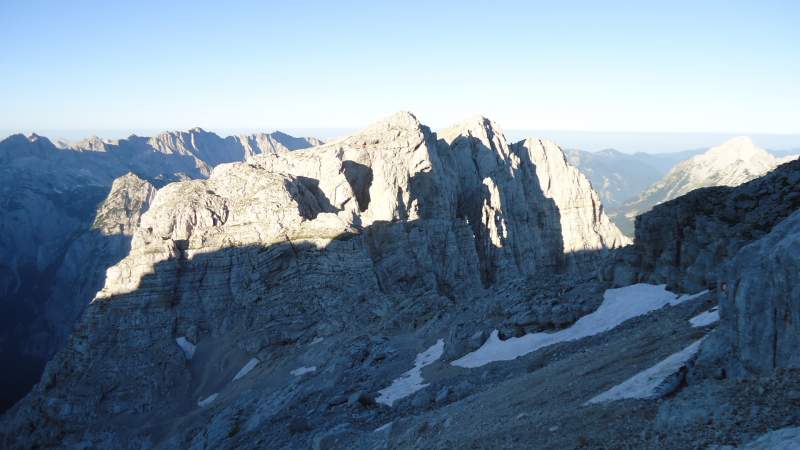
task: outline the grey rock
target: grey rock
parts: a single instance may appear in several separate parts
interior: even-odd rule
[[[17,134],[0,141],[0,299],[0,317],[14,317],[13,327],[0,320],[0,359],[4,364],[13,362],[19,371],[6,371],[0,377],[7,388],[0,399],[0,409],[4,409],[26,391],[41,371],[43,363],[59,349],[78,316],[102,285],[105,269],[118,261],[129,252],[130,235],[138,224],[135,204],[131,203],[116,211],[97,211],[98,207],[108,195],[125,190],[114,186],[114,181],[129,172],[155,186],[163,186],[166,182],[206,177],[216,164],[241,160],[250,155],[281,152],[318,144],[313,138],[305,140],[278,133],[225,138],[197,129],[186,132],[170,132],[151,138],[133,136],[119,140],[104,140],[94,137],[75,143],[54,143],[42,136]],[[116,220],[129,213],[133,222],[125,223]]]
[[[347,401],[348,405],[352,407],[356,406],[363,407],[371,407],[375,405],[375,400],[374,396],[364,392],[359,391],[354,393],[349,396]]]
[[[272,446],[300,446],[299,440],[269,430],[285,430],[284,417],[314,410],[325,416],[327,426],[353,412],[361,421],[383,413],[383,408],[355,412],[347,406],[348,392],[375,393],[411,367],[422,343],[445,337],[456,313],[468,305],[475,313],[474,324],[486,317],[482,311],[518,297],[528,279],[553,279],[598,259],[627,241],[609,221],[588,181],[567,163],[557,145],[532,139],[510,146],[496,126],[485,118],[473,119],[437,134],[403,112],[338,141],[294,152],[264,152],[243,162],[218,164],[207,179],[174,182],[159,189],[134,231],[127,256],[107,270],[105,281],[64,346],[48,364],[40,384],[0,422],[0,434],[6,447],[88,444],[109,447],[149,440],[148,426],[169,427],[172,447],[242,445],[255,435],[270,436]],[[314,437],[317,448],[345,447],[352,432],[342,428]],[[158,147],[182,153],[190,137],[158,138]],[[188,363],[175,338],[192,335],[197,349]],[[421,389],[413,399],[416,407],[426,408],[434,401],[431,389]],[[143,427],[129,428],[107,419],[124,415],[136,419]],[[240,380],[232,379],[252,357],[261,362]],[[298,378],[290,374],[295,368],[314,365],[317,369]],[[200,145],[197,151],[213,160],[223,157]],[[322,343],[307,345],[315,336],[326,336]],[[379,335],[397,336],[391,345]],[[212,403],[197,404],[217,393]],[[464,327],[467,337],[479,329]]]
[[[289,433],[293,435],[300,434],[307,432],[312,430],[307,420],[303,417],[292,417],[289,422],[288,429]]]
[[[446,387],[442,387],[444,388],[439,389],[435,397],[435,402],[438,403],[442,403],[447,401],[451,394],[450,388]]]
[[[415,408],[426,408],[434,401],[434,397],[430,389],[423,389],[414,394],[412,398],[411,405]]]
[[[800,199],[789,195],[800,190],[800,161],[794,160],[779,167],[766,175],[736,187],[714,187],[695,190],[683,196],[657,206],[637,219],[635,246],[617,252],[613,266],[606,269],[604,278],[614,278],[608,274],[623,273],[616,285],[629,280],[631,271],[635,271],[637,280],[657,284],[664,283],[674,290],[693,292],[716,286],[722,274],[719,269],[745,245],[761,237],[800,206]],[[757,203],[740,201],[749,198],[758,199]]]
[[[800,356],[797,351],[800,341],[800,284],[800,210],[791,215],[776,226],[765,236],[742,248],[727,266],[721,278],[726,287],[722,293],[720,301],[721,329],[731,348],[733,356],[729,370],[733,375],[752,374],[765,375],[778,368],[800,368]]]

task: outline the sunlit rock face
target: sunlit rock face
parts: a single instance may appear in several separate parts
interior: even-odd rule
[[[73,144],[60,142],[56,145],[46,138],[38,135],[14,135],[0,141],[0,299],[0,360],[3,366],[12,365],[18,369],[0,374],[0,381],[5,387],[0,395],[0,410],[7,408],[36,382],[46,361],[60,346],[81,311],[102,285],[106,268],[117,262],[128,253],[132,229],[138,225],[138,199],[122,197],[142,192],[132,178],[118,183],[113,180],[130,172],[154,185],[162,186],[170,181],[207,177],[212,167],[219,162],[239,161],[251,155],[289,151],[319,143],[313,139],[294,138],[282,133],[260,134],[225,138],[197,129],[187,132],[164,133],[154,138],[135,137],[111,141],[94,137]],[[120,202],[119,210],[102,209]],[[110,198],[103,203],[109,192],[120,199]]]
[[[42,380],[2,426],[6,437],[25,426],[37,429],[18,443],[51,443],[57,433],[42,417],[74,425],[65,443],[82,441],[105,447],[120,442],[171,446],[228,445],[233,436],[208,424],[238,415],[242,434],[273,429],[286,411],[300,406],[314,392],[382,383],[392,364],[379,366],[366,349],[388,345],[378,336],[411,333],[424,342],[446,334],[454,311],[494,303],[497,289],[531,277],[569,273],[578,254],[592,258],[627,242],[607,218],[588,181],[567,163],[556,145],[532,139],[510,146],[495,123],[478,117],[436,134],[409,113],[400,113],[339,141],[292,152],[264,152],[242,162],[218,165],[206,180],[174,182],[158,190],[134,229],[129,255],[108,269],[105,281],[63,350],[49,363]],[[328,380],[323,384],[295,386],[297,367],[318,367]],[[141,427],[117,428],[105,419],[122,415],[136,418]],[[146,429],[176,421],[187,424],[156,436]],[[355,396],[355,402],[370,403],[369,397]],[[250,361],[259,363],[238,376]],[[208,427],[208,433],[195,434],[197,427]],[[365,365],[375,364],[375,372],[365,372]]]

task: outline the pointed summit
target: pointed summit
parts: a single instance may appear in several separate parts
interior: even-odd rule
[[[439,132],[438,135],[450,144],[460,136],[471,137],[477,139],[487,145],[494,140],[496,136],[502,137],[502,143],[506,142],[502,129],[493,121],[481,115],[474,115]]]
[[[421,125],[419,121],[415,115],[408,111],[399,111],[390,116],[376,122],[366,128],[362,133],[374,130],[382,130],[395,128],[412,129],[419,129]]]
[[[777,158],[765,150],[755,145],[749,137],[741,136],[731,139],[700,154],[686,160],[676,165],[665,176],[642,193],[636,201],[627,203],[624,207],[626,217],[617,219],[624,222],[623,226],[628,233],[633,231],[632,223],[635,217],[649,210],[654,206],[676,198],[696,189],[715,186],[737,186],[768,173],[785,161]]]
[[[704,154],[698,156],[703,156],[709,159],[716,159],[718,163],[722,162],[727,163],[739,159],[748,159],[753,157],[757,157],[769,159],[769,153],[765,150],[755,145],[749,137],[743,136],[730,139],[718,146],[713,147]]]

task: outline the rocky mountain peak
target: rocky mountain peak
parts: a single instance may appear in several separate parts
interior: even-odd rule
[[[108,147],[108,143],[104,140],[95,135],[88,138],[82,140],[76,143],[71,147],[75,149],[87,151],[106,151]]]
[[[156,194],[156,189],[153,185],[130,172],[113,181],[110,192],[98,209],[92,228],[99,231],[105,235],[132,235],[135,228],[138,227],[141,215],[146,211]]]
[[[729,140],[700,154],[683,161],[674,166],[665,176],[645,190],[635,201],[630,201],[623,206],[624,216],[619,218],[631,232],[635,217],[666,201],[676,198],[699,188],[717,186],[737,186],[761,176],[773,170],[789,158],[778,159],[764,149],[757,147],[749,137],[738,137]]]
[[[29,157],[46,158],[49,154],[59,149],[47,138],[33,133],[27,136],[23,134],[15,134],[8,137],[0,142],[0,157],[4,156],[11,159]]]
[[[496,137],[501,137],[505,145],[505,138],[502,129],[493,121],[483,116],[475,115],[463,121],[438,132],[438,135],[450,144],[459,137],[467,137],[476,139],[486,145],[490,147]]]
[[[773,167],[775,157],[762,148],[756,146],[750,138],[745,136],[739,136],[731,139],[718,146],[713,147],[706,152],[691,159],[693,164],[710,165],[714,167],[727,167],[733,164],[748,164],[752,169],[761,170],[761,167]]]

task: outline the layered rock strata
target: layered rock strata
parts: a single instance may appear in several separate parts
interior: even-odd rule
[[[480,117],[436,134],[403,112],[342,140],[305,150],[255,156],[244,162],[218,165],[208,179],[172,183],[158,191],[133,234],[130,253],[107,271],[106,280],[64,348],[48,365],[41,382],[7,417],[1,429],[6,446],[63,444],[155,446],[227,445],[235,434],[284,426],[281,418],[324,392],[343,387],[375,393],[398,367],[386,357],[398,352],[399,337],[390,345],[384,336],[414,335],[414,342],[427,348],[447,331],[447,312],[476,307],[516,280],[568,271],[571,253],[602,254],[626,241],[609,222],[587,180],[565,163],[563,154],[553,144],[530,140],[510,146],[495,124]],[[318,368],[327,381],[321,386],[285,380],[301,366]],[[369,396],[346,394],[361,402],[369,405]],[[238,375],[252,361],[258,361],[245,376]]]

